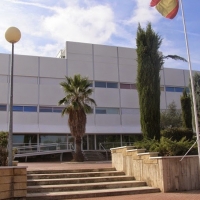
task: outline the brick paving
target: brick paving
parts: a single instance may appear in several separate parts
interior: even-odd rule
[[[89,198],[84,198],[80,200],[130,200],[200,200],[200,190],[196,191],[197,190],[193,191],[182,192],[166,193],[162,193],[142,194],[130,195],[120,196],[116,196]],[[27,166],[27,171],[34,170],[44,170],[61,169],[59,170],[66,169],[81,169],[83,168],[88,169],[92,169],[103,168],[112,167],[112,166],[111,162],[85,162],[81,163],[63,162],[58,162],[50,163],[47,162],[43,163],[20,163],[17,165],[22,166]]]

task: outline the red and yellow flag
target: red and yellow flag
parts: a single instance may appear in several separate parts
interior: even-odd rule
[[[156,6],[156,8],[159,12],[160,13],[165,17],[171,19],[173,19],[176,15],[178,11],[179,7],[179,0],[152,0],[150,4],[151,8],[152,7]]]

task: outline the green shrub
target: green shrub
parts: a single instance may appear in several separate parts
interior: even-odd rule
[[[8,132],[1,131],[0,134],[0,147],[5,147],[6,148],[8,144]]]
[[[8,141],[8,133],[6,132],[1,131],[0,134],[0,166],[7,166],[7,161],[8,153],[7,149]]]
[[[175,128],[168,128],[161,131],[161,136],[165,137],[166,138],[170,139],[174,141],[174,140],[179,141],[184,137],[186,137],[186,140],[190,140],[188,141],[192,140],[192,139],[194,135],[193,131],[189,129],[183,128],[179,128],[173,127]]]
[[[140,148],[145,148],[147,152],[158,152],[159,154],[159,156],[175,156],[184,155],[194,143],[196,141],[192,140],[190,141],[185,138],[187,137],[184,137],[180,140],[179,141],[173,140],[170,139],[165,137],[161,137],[160,142],[154,139],[148,139],[150,140],[145,139],[145,140],[134,143],[135,148],[142,149]],[[197,146],[196,144],[188,154],[189,155],[197,155],[198,151]]]

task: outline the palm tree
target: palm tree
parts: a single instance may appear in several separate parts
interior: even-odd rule
[[[69,128],[72,135],[75,139],[76,147],[75,153],[73,161],[79,162],[83,162],[84,158],[81,149],[81,142],[82,138],[85,133],[86,122],[87,120],[86,115],[87,113],[91,113],[92,109],[91,105],[96,105],[95,101],[91,98],[90,97],[93,91],[90,87],[90,83],[88,79],[89,78],[83,77],[79,74],[78,75],[74,75],[74,77],[66,77],[66,80],[60,83],[63,89],[66,96],[57,103],[60,105],[65,105],[65,107],[62,111],[62,116],[66,114],[70,115],[69,116],[68,121]]]

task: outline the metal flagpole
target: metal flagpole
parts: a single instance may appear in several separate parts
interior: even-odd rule
[[[192,72],[192,68],[191,64],[190,53],[189,49],[187,33],[185,21],[184,12],[183,7],[182,0],[180,0],[180,2],[182,14],[183,23],[184,31],[186,46],[188,59],[189,69],[191,84],[192,93],[193,105],[195,121],[195,126],[197,141],[198,148],[199,164],[199,168],[200,166],[200,147],[199,132],[198,121],[196,105],[196,101],[195,97],[194,86]]]

